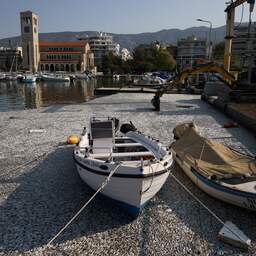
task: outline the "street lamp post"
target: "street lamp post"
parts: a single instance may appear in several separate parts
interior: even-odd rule
[[[212,45],[211,35],[212,33],[212,22],[210,21],[205,20],[201,19],[197,19],[197,21],[204,22],[204,23],[208,23],[210,25],[209,32],[209,41],[208,52],[209,50],[208,54],[208,58],[210,62],[211,61]]]

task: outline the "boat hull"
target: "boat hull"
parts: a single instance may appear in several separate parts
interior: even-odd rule
[[[178,165],[182,168],[186,175],[190,178],[193,183],[206,193],[215,198],[225,202],[244,208],[251,210],[256,211],[256,193],[252,193],[243,191],[239,191],[223,185],[216,182],[205,177],[187,163],[183,161],[178,157],[176,155],[174,151],[173,153],[174,158]]]
[[[139,168],[135,168],[121,165],[114,175],[111,178],[108,184],[101,192],[104,195],[112,199],[128,212],[135,217],[139,215],[139,214],[146,204],[162,187],[168,177],[173,162],[172,157],[165,169],[159,164],[157,172],[152,175],[152,173],[146,173]],[[111,171],[103,171],[94,163],[79,157],[74,154],[74,158],[78,172],[82,180],[93,189],[97,190],[108,176]],[[109,170],[113,170],[116,165],[114,164],[103,164],[107,166]],[[152,168],[156,168],[153,165]]]
[[[70,82],[70,78],[68,77],[52,77],[44,75],[42,75],[41,78],[43,81],[54,82]]]
[[[36,79],[24,79],[23,82],[26,83],[36,83]]]

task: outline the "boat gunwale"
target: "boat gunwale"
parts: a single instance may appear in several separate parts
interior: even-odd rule
[[[163,169],[163,170],[151,173],[143,174],[144,173],[138,174],[131,174],[119,173],[115,173],[114,172],[113,177],[126,178],[147,178],[159,176],[170,171],[170,170],[173,166],[175,163],[175,162],[172,157],[172,162],[168,167]],[[110,172],[106,172],[93,169],[82,163],[76,159],[76,157],[75,153],[73,153],[73,157],[76,164],[90,172],[96,174],[103,176],[108,176]],[[164,158],[162,161],[164,162]]]
[[[193,167],[191,167],[191,172],[203,182],[210,186],[213,185],[214,188],[217,189],[222,190],[222,191],[230,194],[234,194],[238,196],[254,198],[256,198],[256,192],[254,193],[250,192],[242,191],[238,189],[233,188],[225,186],[225,183],[223,182],[220,183],[205,177],[197,170]]]

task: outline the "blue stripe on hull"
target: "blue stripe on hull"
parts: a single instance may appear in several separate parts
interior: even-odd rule
[[[256,192],[255,194],[253,193],[240,191],[230,188],[228,188],[222,185],[210,180],[206,178],[202,175],[196,170],[193,168],[191,168],[191,172],[200,180],[207,185],[214,188],[215,189],[222,191],[226,193],[232,194],[238,196],[246,198],[251,198],[256,199]]]
[[[136,216],[137,218],[145,206],[147,204],[145,203],[143,204],[138,207],[122,202],[111,198],[109,198],[113,201],[127,212],[131,215],[136,218]]]

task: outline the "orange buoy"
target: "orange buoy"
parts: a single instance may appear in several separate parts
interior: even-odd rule
[[[67,142],[69,144],[73,144],[71,145],[76,144],[79,142],[79,137],[76,135],[70,135],[69,137],[68,135]]]

